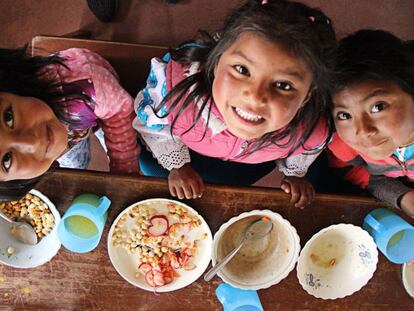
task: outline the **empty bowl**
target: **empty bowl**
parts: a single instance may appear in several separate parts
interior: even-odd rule
[[[410,265],[406,263],[402,267],[402,276],[403,284],[408,294],[413,298],[414,298],[414,264],[410,264]]]
[[[241,289],[251,289],[255,290],[267,288],[278,283],[283,279],[293,270],[299,254],[300,248],[299,237],[294,227],[285,219],[277,213],[267,210],[254,210],[254,211],[243,213],[223,224],[214,236],[212,260],[213,266],[224,257],[240,243],[244,231],[249,224],[256,219],[266,215],[273,223],[273,229],[268,235],[259,240],[247,240],[241,249],[229,263],[218,272],[218,276],[225,282]]]
[[[297,268],[297,276],[300,283],[306,292],[318,298],[327,299],[332,299],[341,298],[350,295],[359,290],[371,279],[376,268],[378,260],[378,253],[375,242],[369,234],[361,228],[350,224],[337,224],[323,229],[314,235],[306,244],[299,257]]]
[[[44,264],[53,258],[61,247],[61,244],[57,237],[57,225],[60,220],[60,215],[55,206],[45,195],[36,190],[31,190],[29,193],[39,198],[44,203],[45,203],[53,216],[53,226],[49,232],[47,232],[45,236],[39,238],[39,242],[35,245],[24,244],[16,239],[11,233],[11,224],[4,219],[0,219],[0,263],[17,268],[32,268]]]

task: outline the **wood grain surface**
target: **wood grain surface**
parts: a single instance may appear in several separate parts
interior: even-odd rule
[[[104,234],[100,243],[94,251],[86,254],[71,253],[62,247],[59,252],[50,262],[33,269],[18,269],[0,265],[0,310],[177,310],[223,310],[215,295],[215,289],[222,281],[217,277],[207,284],[202,278],[187,287],[177,291],[158,295],[137,288],[126,282],[114,269],[109,259],[107,251],[107,233],[114,219],[124,208],[137,201],[150,198],[170,198],[166,180],[142,177],[120,176],[97,172],[59,169],[47,176],[37,188],[52,200],[62,215],[76,195],[87,192],[108,196],[112,201]],[[204,217],[214,234],[223,223],[232,217],[246,211],[257,209],[269,209],[281,214],[285,218],[296,228],[300,237],[302,248],[310,237],[321,229],[332,224],[347,223],[361,225],[364,217],[372,209],[384,206],[379,202],[368,197],[346,196],[327,194],[318,194],[313,204],[304,210],[289,207],[289,197],[279,190],[273,189],[219,185],[207,185],[205,194],[201,199],[184,201],[195,209]],[[260,290],[259,294],[264,310],[414,310],[414,302],[404,290],[401,280],[401,266],[390,263],[381,253],[378,266],[373,277],[366,286],[351,296],[335,300],[323,300],[315,298],[304,291],[297,280],[296,269],[292,271],[286,279],[268,289]]]

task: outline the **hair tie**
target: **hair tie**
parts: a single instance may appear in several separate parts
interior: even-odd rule
[[[268,0],[262,0],[261,4],[263,5],[268,3]]]
[[[316,17],[314,16],[308,16],[308,18],[312,23],[316,21]],[[331,22],[329,18],[326,18],[325,23],[329,25]]]

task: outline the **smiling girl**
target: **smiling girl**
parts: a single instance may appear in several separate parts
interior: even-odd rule
[[[337,72],[333,94],[332,114],[334,119],[336,130],[333,140],[329,145],[331,165],[342,169],[346,179],[368,190],[376,197],[395,207],[401,208],[408,214],[414,216],[414,192],[411,183],[414,179],[414,55],[412,45],[402,41],[386,31],[361,30],[341,41],[338,49]]]
[[[138,158],[139,151],[136,140],[136,133],[132,127],[133,99],[120,85],[116,74],[108,62],[93,52],[83,49],[70,49],[45,57],[31,57],[26,54],[26,48],[13,50],[0,48],[0,200],[14,199],[19,198],[32,188],[44,173],[58,160],[63,167],[86,168],[89,160],[88,137],[102,126],[109,158],[111,171],[125,173],[138,172]]]
[[[201,196],[204,190],[203,180],[211,182],[250,185],[276,167],[285,174],[281,188],[291,195],[291,203],[303,208],[312,201],[314,194],[313,186],[303,179],[309,166],[322,150],[329,135],[325,119],[327,92],[329,77],[329,52],[335,47],[335,37],[330,20],[320,11],[300,3],[285,1],[264,1],[250,0],[232,13],[227,19],[223,30],[214,38],[205,34],[196,40],[185,43],[162,59],[153,59],[147,85],[138,95],[135,102],[137,117],[134,121],[134,126],[152,155],[143,154],[140,160],[141,170],[147,176],[168,176],[169,186],[171,194],[180,198],[196,198]],[[156,158],[161,167],[151,157]]]

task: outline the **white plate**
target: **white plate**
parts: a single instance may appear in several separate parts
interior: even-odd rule
[[[413,298],[414,298],[414,264],[408,265],[409,264],[404,264],[402,267],[402,276],[403,284],[408,294]]]
[[[250,222],[259,217],[266,216],[272,221],[274,225],[272,231],[265,237],[258,241],[250,241],[251,245],[244,245],[242,249],[235,256],[229,263],[218,272],[218,276],[225,282],[241,289],[250,289],[255,290],[267,288],[278,283],[286,277],[294,268],[298,258],[300,249],[300,240],[296,230],[290,223],[279,214],[269,210],[255,210],[243,213],[231,219],[222,225],[215,235],[214,238],[212,261],[215,266],[217,258],[221,259],[228,253],[237,246],[241,238],[241,234]]]
[[[378,260],[378,253],[375,242],[369,234],[361,228],[350,224],[340,224],[327,227],[318,232],[307,242],[300,255],[297,266],[297,276],[302,287],[310,294],[318,298],[327,299],[335,299],[344,297],[350,295],[359,290],[371,279],[376,268]]]
[[[36,190],[31,190],[30,193],[40,198],[43,202],[47,204],[53,215],[55,222],[54,227],[48,235],[40,239],[39,243],[35,245],[30,245],[24,244],[15,239],[10,233],[11,228],[11,224],[4,219],[0,219],[0,262],[9,266],[20,268],[32,268],[43,264],[51,260],[57,253],[61,246],[61,244],[57,237],[57,226],[61,218],[60,215],[55,206],[45,195]],[[8,254],[7,250],[10,246],[14,248],[14,253],[10,255]]]
[[[130,254],[123,248],[119,247],[114,247],[112,243],[112,236],[116,225],[123,215],[130,213],[134,206],[144,204],[156,210],[158,215],[165,215],[170,220],[170,226],[173,222],[168,214],[167,204],[171,202],[181,206],[187,208],[189,215],[198,217],[202,222],[200,226],[190,231],[191,236],[199,238],[204,233],[208,234],[206,238],[200,241],[200,245],[196,254],[192,261],[196,266],[195,270],[187,271],[181,269],[177,270],[181,277],[176,278],[170,283],[156,288],[156,292],[167,292],[177,290],[186,286],[197,280],[204,272],[209,264],[211,257],[212,235],[209,227],[204,219],[192,208],[180,202],[167,199],[155,199],[150,199],[138,202],[133,204],[120,213],[111,226],[108,236],[107,246],[110,259],[117,272],[127,281],[133,285],[142,289],[154,292],[154,288],[145,281],[143,273],[137,279],[136,275],[138,268],[138,255],[134,253]],[[130,217],[126,224],[131,231],[134,221]]]

